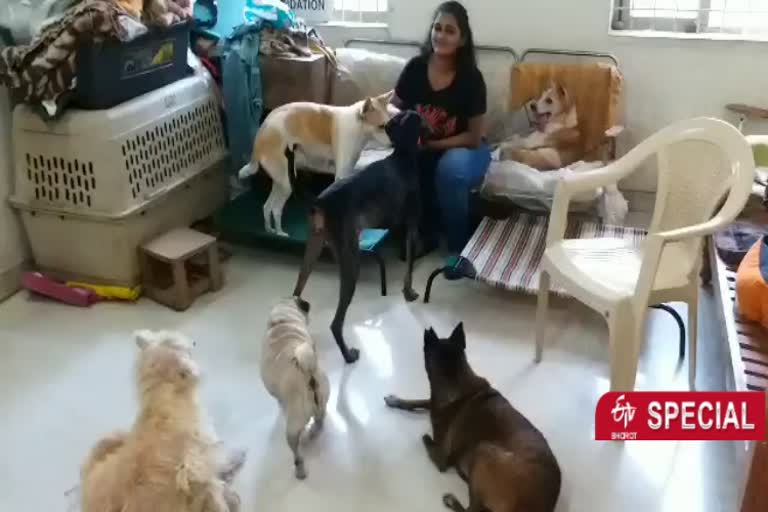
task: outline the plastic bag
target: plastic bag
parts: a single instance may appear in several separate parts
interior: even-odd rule
[[[245,22],[251,23],[259,20],[263,20],[278,28],[286,29],[292,27],[295,23],[295,16],[292,10],[283,2],[279,0],[246,0],[244,11]]]

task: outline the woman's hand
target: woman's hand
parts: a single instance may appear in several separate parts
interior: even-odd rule
[[[468,126],[468,130],[460,134],[443,139],[426,141],[426,148],[434,150],[444,150],[453,148],[462,147],[473,149],[479,147],[482,143],[485,132],[485,116],[478,116],[469,120]]]

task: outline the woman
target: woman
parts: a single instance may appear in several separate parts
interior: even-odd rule
[[[477,68],[473,38],[466,9],[457,1],[448,1],[440,5],[436,10],[430,32],[418,56],[409,61],[398,80],[393,103],[401,109],[415,109],[424,116],[434,132],[422,157],[422,194],[423,220],[421,228],[422,241],[427,248],[436,247],[439,233],[444,236],[449,255],[447,266],[454,269],[447,277],[459,277],[460,269],[455,269],[458,256],[470,236],[469,195],[471,189],[481,184],[491,160],[490,150],[485,141],[486,86],[482,74]]]

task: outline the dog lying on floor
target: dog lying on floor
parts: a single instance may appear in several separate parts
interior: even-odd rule
[[[343,334],[345,316],[354,294],[359,274],[359,237],[361,230],[370,227],[391,227],[405,225],[407,234],[406,248],[407,270],[404,277],[403,294],[408,302],[419,298],[412,286],[414,251],[420,208],[418,154],[420,141],[430,134],[429,126],[420,115],[412,110],[398,113],[384,128],[394,147],[391,155],[370,165],[357,173],[333,184],[318,196],[309,215],[310,233],[302,266],[293,295],[300,298],[314,265],[327,242],[330,246],[339,264],[340,280],[340,293],[337,309],[331,327],[336,342],[346,362],[353,363],[359,358],[359,351],[346,345]],[[291,174],[295,182],[295,168]]]
[[[263,169],[272,179],[272,188],[263,208],[265,230],[283,236],[289,236],[282,228],[282,211],[293,189],[290,179],[286,151],[297,149],[303,153],[333,160],[336,180],[346,177],[352,170],[367,142],[373,138],[384,144],[388,144],[383,128],[394,112],[389,104],[394,91],[383,95],[358,102],[350,106],[339,107],[306,102],[290,103],[273,110],[267,117],[254,139],[252,161],[239,170],[238,177],[243,180]]]
[[[531,103],[529,108],[536,121],[536,131],[525,137],[516,136],[500,145],[500,159],[516,161],[542,171],[560,169],[580,160],[583,156],[579,123],[576,106],[565,87],[553,82],[537,101]]]
[[[286,438],[294,456],[295,476],[300,479],[307,478],[303,458],[299,451],[300,438],[310,421],[314,420],[311,433],[316,434],[322,426],[329,395],[329,382],[326,375],[319,366],[314,342],[307,328],[307,319],[310,307],[308,303],[296,297],[279,300],[270,312],[267,331],[262,345],[261,358],[261,374],[265,388],[278,402],[286,420]]]
[[[165,511],[184,512],[234,512],[239,510],[240,498],[230,485],[245,461],[245,452],[237,452],[222,460],[219,443],[204,418],[204,413],[198,404],[197,393],[200,371],[191,354],[192,341],[177,333],[141,331],[135,337],[140,350],[137,367],[137,384],[140,402],[140,412],[131,432],[119,432],[100,440],[92,450],[81,469],[81,511],[86,512],[120,511],[125,512]]]
[[[425,366],[431,389],[430,400],[406,400],[393,396],[386,397],[385,402],[390,407],[410,411],[425,410],[430,413],[434,438],[424,434],[423,440],[428,456],[441,473],[453,466],[469,485],[470,506],[465,509],[454,495],[446,494],[443,498],[444,505],[456,512],[472,511],[515,512],[553,512],[558,501],[561,485],[561,473],[556,459],[543,435],[497,391],[483,378],[476,375],[468,363],[465,352],[466,344],[463,324],[459,324],[448,339],[439,339],[433,329],[425,330],[424,341]]]

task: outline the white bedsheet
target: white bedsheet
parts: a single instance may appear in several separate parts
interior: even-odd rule
[[[519,206],[532,209],[551,209],[555,189],[559,180],[573,173],[596,169],[603,166],[603,162],[587,162],[581,161],[561,169],[543,172],[518,162],[506,160],[500,161],[496,150],[480,192],[487,197],[502,197]],[[587,211],[596,207],[599,216],[608,224],[623,224],[628,211],[628,203],[616,186],[612,185],[575,196],[571,202],[571,211]]]

